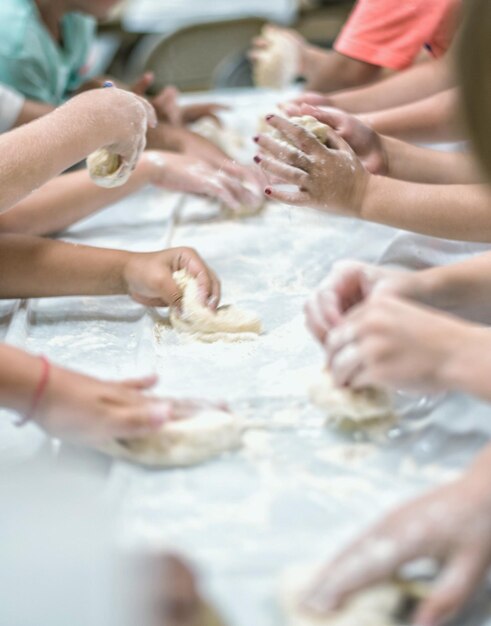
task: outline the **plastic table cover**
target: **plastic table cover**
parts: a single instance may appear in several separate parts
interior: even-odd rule
[[[451,262],[482,248],[405,234],[389,228],[272,203],[262,214],[244,219],[226,220],[212,201],[147,189],[74,226],[64,236],[68,241],[146,251],[177,245],[195,246],[223,280],[224,300],[259,312],[266,332],[256,340],[234,344],[201,344],[182,338],[164,326],[157,338],[154,325],[166,319],[166,311],[147,310],[124,297],[59,298],[0,303],[0,326],[3,340],[46,355],[56,363],[104,378],[133,377],[156,371],[160,375],[159,394],[226,399],[234,410],[259,425],[246,433],[244,450],[194,468],[152,471],[120,462],[111,463],[106,477],[108,493],[118,515],[120,540],[132,544],[171,546],[185,553],[199,567],[207,590],[231,626],[275,626],[283,623],[275,602],[278,574],[289,564],[326,557],[383,512],[429,486],[452,478],[487,441],[491,419],[489,408],[466,397],[405,398],[402,423],[374,441],[345,438],[323,427],[322,416],[307,402],[307,387],[322,365],[322,354],[305,329],[302,308],[307,296],[338,258],[352,257],[372,261],[383,259],[415,266]],[[215,97],[234,106],[224,117],[226,124],[248,138],[255,133],[259,116],[270,110],[280,97],[276,93],[243,91]],[[9,420],[0,419],[0,455],[4,461],[29,458],[45,445],[45,437],[32,425],[18,431]],[[241,158],[251,158],[255,147],[247,140]]]

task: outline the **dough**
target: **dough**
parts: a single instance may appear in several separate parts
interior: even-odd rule
[[[326,617],[319,617],[306,612],[301,606],[301,600],[307,586],[315,577],[318,567],[306,566],[297,566],[286,570],[281,580],[280,587],[280,604],[287,621],[288,626],[396,626],[401,623],[399,619],[407,606],[409,598],[403,587],[396,582],[388,582],[379,584],[353,595],[342,608]]]
[[[203,117],[191,126],[192,131],[206,138],[217,146],[232,158],[237,159],[245,144],[244,137],[232,130],[219,125],[216,120],[210,117]]]
[[[123,168],[121,158],[116,154],[109,152],[107,149],[103,148],[94,152],[87,157],[86,162],[90,177],[99,186],[108,188],[120,186],[126,183],[132,171],[123,172]]]
[[[284,88],[291,84],[298,76],[299,58],[297,46],[294,45],[289,37],[284,35],[281,31],[266,25],[262,30],[261,37],[267,41],[269,45],[263,50],[258,50],[258,58],[254,61],[253,76],[254,82],[257,87],[280,89]]]
[[[328,141],[329,127],[322,123],[312,116],[305,116],[288,118],[291,122],[300,126],[311,132],[323,145]],[[284,142],[290,145],[295,145],[284,135],[274,128],[268,125],[267,133],[273,138],[281,142]]]
[[[200,303],[197,281],[184,270],[173,273],[174,279],[183,292],[182,309],[180,314],[175,311],[171,311],[170,320],[173,327],[180,332],[188,333],[200,341],[211,342],[219,340],[232,341],[238,341],[252,338],[261,333],[261,322],[256,314],[241,310],[233,306],[220,306],[215,313]]]
[[[348,429],[369,427],[374,425],[392,423],[396,418],[388,395],[384,391],[373,388],[357,390],[346,388],[340,388],[334,385],[331,375],[326,370],[310,390],[310,398],[313,403],[326,413],[327,422]]]
[[[244,421],[235,415],[220,410],[203,410],[190,419],[169,422],[163,425],[159,432],[146,437],[132,440],[116,440],[104,447],[103,451],[113,456],[145,465],[156,467],[175,467],[199,464],[225,452],[240,448],[242,444],[242,435],[244,428]]]
[[[222,203],[222,209],[226,216],[230,218],[242,218],[257,215],[264,209],[267,203],[264,195],[258,195],[257,190],[252,184],[246,181],[241,184],[255,197],[255,201],[250,204],[243,204],[238,208],[232,208]]]

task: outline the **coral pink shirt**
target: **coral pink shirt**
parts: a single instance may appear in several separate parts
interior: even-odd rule
[[[359,0],[334,45],[336,51],[347,56],[375,65],[399,71],[410,66],[421,51],[424,46],[436,57],[442,56],[449,47],[457,28],[462,0]]]

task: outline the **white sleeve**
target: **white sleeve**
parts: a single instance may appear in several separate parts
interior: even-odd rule
[[[0,83],[0,133],[10,130],[19,116],[25,101],[25,98],[19,93]]]

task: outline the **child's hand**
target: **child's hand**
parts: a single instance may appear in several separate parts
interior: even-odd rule
[[[331,127],[343,139],[348,143],[367,170],[373,174],[386,175],[389,169],[388,160],[388,155],[379,134],[355,116],[335,108],[318,108],[304,104],[300,106],[287,105],[283,108],[289,116],[301,116],[308,115],[314,117],[322,123]]]
[[[283,104],[280,104],[280,108],[286,110],[288,109],[290,105],[294,106],[299,107],[303,104],[309,105],[313,107],[320,107],[324,106],[328,107],[333,106],[332,98],[328,95],[322,93],[314,92],[307,92],[302,93],[298,96],[287,102]]]
[[[411,273],[370,264],[354,260],[343,260],[334,264],[330,272],[314,292],[305,305],[306,322],[309,329],[317,340],[324,345],[331,330],[341,323],[343,316],[355,306],[360,304],[374,291],[411,297],[413,290],[411,285],[415,276]]]
[[[202,406],[210,406],[211,403],[154,397],[144,394],[156,384],[156,377],[150,377],[118,383],[105,382],[57,367],[52,367],[46,394],[38,410],[36,421],[42,428],[54,436],[83,443],[98,443],[117,438],[126,439],[145,436],[157,431],[166,421],[189,418]]]
[[[221,126],[221,121],[218,114],[223,111],[230,110],[230,107],[225,105],[214,103],[198,103],[181,106],[183,121],[186,124],[190,124],[204,117],[212,118],[217,124]]]
[[[366,170],[349,145],[332,130],[328,129],[328,137],[329,147],[320,143],[309,131],[283,118],[274,115],[267,118],[269,124],[283,134],[295,147],[274,139],[266,134],[258,135],[256,141],[265,154],[260,154],[255,159],[266,173],[278,178],[284,183],[297,187],[297,191],[285,191],[272,184],[264,191],[269,197],[288,204],[311,207],[330,212],[335,212],[350,216],[360,216],[370,175]]]
[[[403,565],[422,558],[432,558],[442,563],[442,570],[428,598],[422,601],[412,622],[424,626],[439,626],[460,612],[484,578],[491,561],[491,500],[486,482],[474,469],[459,480],[434,490],[412,501],[389,514],[327,565],[314,582],[309,585],[304,601],[305,609],[319,615],[327,615],[341,605],[351,594],[395,577]]]
[[[470,349],[481,341],[482,329],[442,313],[384,294],[375,293],[358,306],[354,307],[329,334],[326,344],[327,359],[335,381],[338,385],[349,385],[357,388],[369,386],[433,392],[448,390],[453,386],[456,364],[461,360],[465,362]]]
[[[157,307],[179,307],[182,296],[181,292],[171,275],[178,270],[185,269],[197,279],[201,298],[204,305],[214,309],[218,306],[220,299],[220,283],[215,274],[200,257],[197,252],[190,248],[181,247],[153,253],[130,253],[123,272],[123,276],[128,294],[137,302],[146,306]]]
[[[237,175],[232,175],[224,171],[217,171],[208,163],[188,155],[167,152],[151,151],[146,151],[142,157],[143,165],[149,170],[149,181],[155,185],[169,190],[206,196],[220,200],[223,204],[232,209],[238,210],[244,205],[253,208],[257,202],[263,200],[259,188],[252,198],[251,191],[245,187]]]

